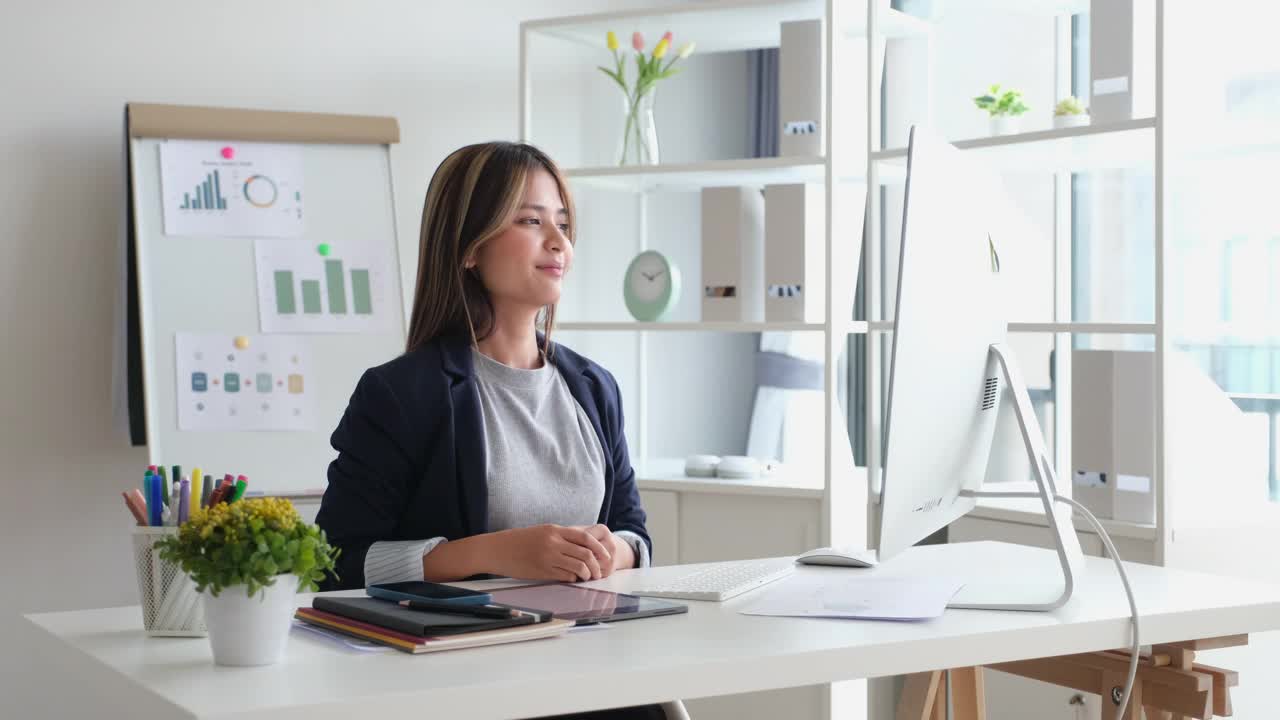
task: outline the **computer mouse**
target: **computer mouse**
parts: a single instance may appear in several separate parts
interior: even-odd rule
[[[863,568],[874,567],[877,563],[875,550],[856,550],[822,547],[804,553],[797,557],[796,562],[800,564]]]

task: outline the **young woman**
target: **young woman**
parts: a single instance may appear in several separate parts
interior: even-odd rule
[[[528,145],[499,142],[466,146],[444,159],[430,183],[423,213],[417,283],[405,355],[364,373],[330,442],[336,450],[317,522],[341,551],[338,568],[341,589],[405,580],[453,581],[480,574],[563,581],[600,579],[617,569],[648,566],[652,551],[624,436],[620,396],[615,379],[599,365],[551,341],[556,306],[574,255],[574,207],[564,178],[548,156]],[[679,702],[576,715],[572,717],[617,720],[688,718]]]
[[[331,440],[336,451],[317,521],[340,551],[338,588],[406,580],[455,581],[481,573],[540,580],[581,581],[605,578],[617,569],[648,566],[651,549],[624,435],[619,391],[613,376],[598,365],[551,340],[556,307],[574,255],[574,208],[565,180],[548,156],[529,145],[500,142],[466,146],[444,159],[430,183],[423,213],[417,283],[405,355],[364,373]]]

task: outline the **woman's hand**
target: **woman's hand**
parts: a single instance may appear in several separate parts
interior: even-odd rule
[[[635,568],[636,560],[634,550],[630,544],[616,535],[604,524],[591,525],[583,528],[587,533],[598,540],[608,550],[611,557],[605,577],[609,576],[614,570]]]
[[[570,527],[548,524],[491,533],[488,539],[492,545],[491,562],[495,573],[513,578],[569,582],[601,579],[611,574],[615,564],[613,544],[601,542],[598,531],[593,528]]]

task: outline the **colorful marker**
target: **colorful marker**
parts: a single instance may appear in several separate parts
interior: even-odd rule
[[[202,482],[202,473],[200,468],[196,467],[192,470],[190,490],[190,496],[196,509],[203,506],[198,505],[202,498],[203,485]]]
[[[150,469],[144,474],[142,490],[149,525],[152,511],[151,503],[152,501],[151,484],[153,483],[153,475]]]
[[[144,526],[148,524],[148,519],[146,515],[145,506],[139,506],[136,501],[134,496],[128,492],[122,492],[122,496],[128,509],[139,526]]]
[[[165,488],[169,493],[170,498],[169,509],[169,517],[166,523],[167,526],[177,527],[180,523],[181,482],[176,479],[171,488]]]
[[[162,504],[167,506],[168,502],[168,481],[164,467],[160,466],[157,470],[157,475],[161,480],[160,484],[164,489],[164,491],[160,493],[162,502]]]
[[[190,508],[191,492],[190,479],[184,478],[180,482],[179,503],[179,518],[178,525],[188,521],[190,516]]]
[[[236,481],[231,501],[238,501],[242,499],[247,487],[247,476],[241,475]]]
[[[158,481],[157,476],[148,476],[152,478],[148,488],[148,492],[150,515],[150,526],[162,526],[162,512],[163,504],[161,499],[162,495],[162,483]]]

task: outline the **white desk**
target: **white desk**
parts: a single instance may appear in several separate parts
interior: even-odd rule
[[[420,716],[459,718],[523,717],[797,686],[1125,647],[1130,636],[1127,604],[1110,560],[1091,558],[1074,599],[1064,608],[1051,614],[951,611],[936,621],[914,624],[742,616],[736,610],[752,600],[754,592],[725,603],[692,603],[688,614],[617,623],[611,628],[547,640],[421,656],[345,653],[327,641],[295,634],[281,664],[253,670],[212,666],[207,639],[144,638],[137,607],[32,615],[30,680],[107,717],[303,719]],[[1144,644],[1239,634],[1280,628],[1280,587],[1133,564],[1129,570],[1141,610]],[[803,573],[900,575],[935,568],[972,567],[995,576],[1026,575],[1034,568],[1056,569],[1057,562],[1048,551],[994,542],[917,548],[875,571],[801,567]],[[681,573],[680,566],[623,572],[593,585],[625,591],[640,575]],[[1241,682],[1267,682],[1266,678],[1243,678]]]

